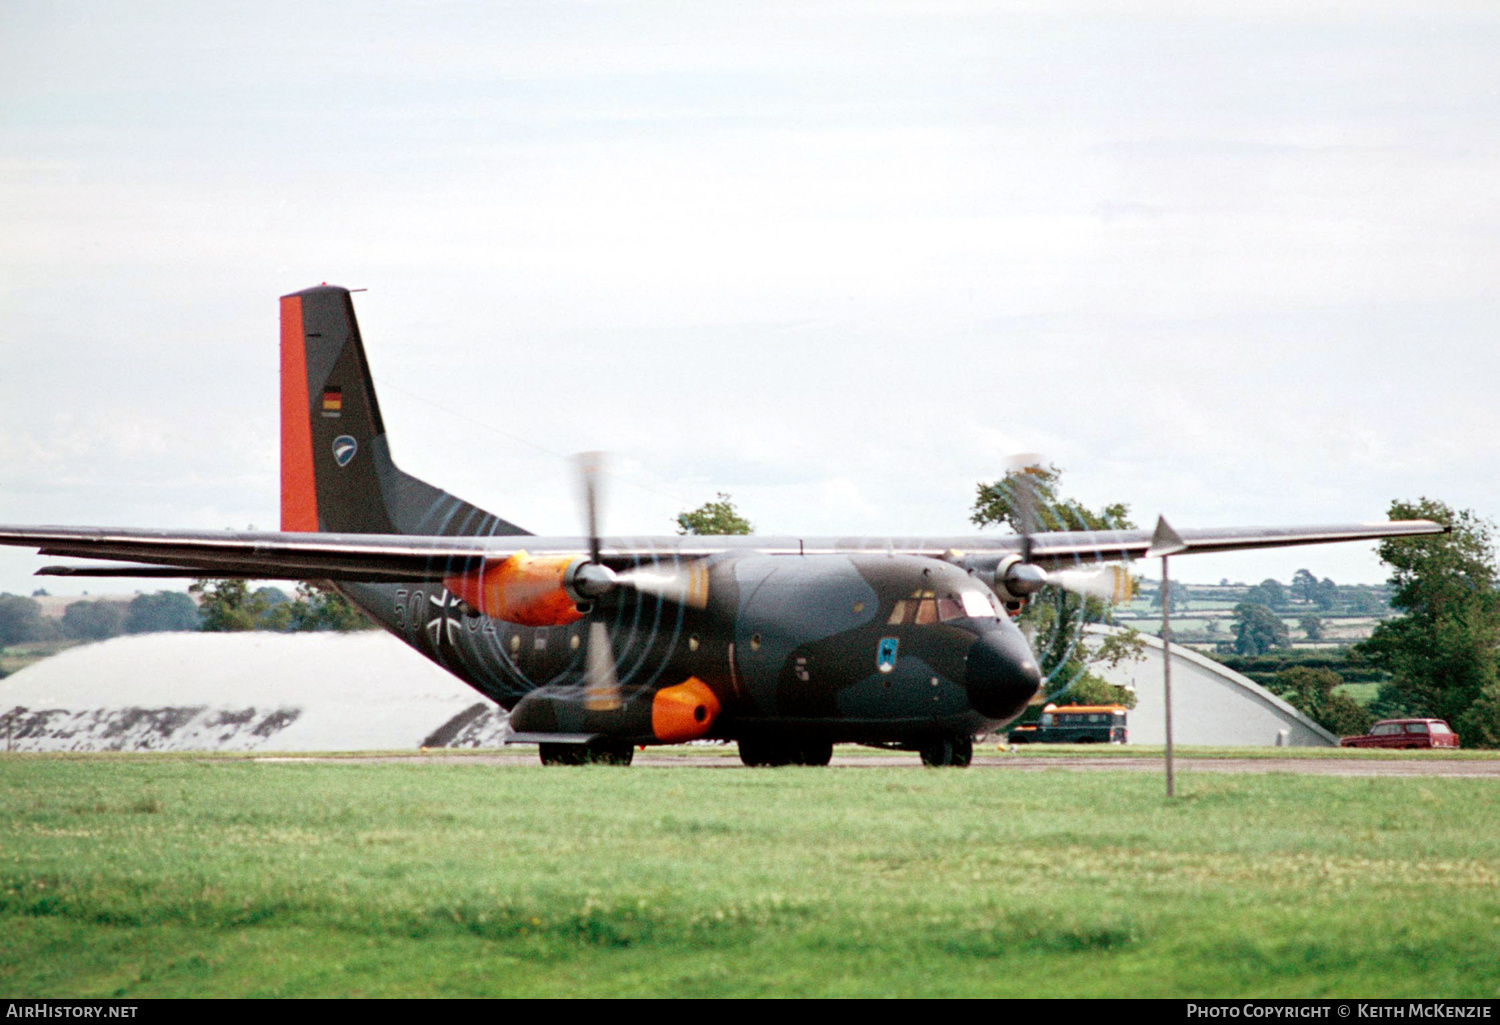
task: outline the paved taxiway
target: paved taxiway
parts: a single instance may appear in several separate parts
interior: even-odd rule
[[[1500,779],[1500,760],[1467,760],[1441,756],[1393,759],[1333,758],[1177,758],[1175,764],[1178,772],[1273,773],[1375,777],[1463,777]],[[976,754],[971,770],[1031,772],[1050,770],[1140,772],[1161,773],[1164,765],[1160,759],[1136,757],[1047,756],[1043,757],[997,754]],[[409,762],[415,760],[448,764],[458,763],[503,766],[537,765],[536,752],[526,747],[511,751],[466,754],[430,752],[410,755],[379,755],[346,757],[262,756],[255,761],[277,762],[314,760],[376,762]],[[714,748],[691,754],[679,753],[667,754],[637,753],[633,766],[652,767],[743,768],[733,749]],[[836,748],[832,768],[884,767],[889,768],[921,768],[917,755],[860,754],[857,748],[845,754]]]

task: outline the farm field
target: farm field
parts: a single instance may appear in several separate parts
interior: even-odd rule
[[[1493,779],[1194,773],[1179,778],[1179,800],[1167,802],[1153,773],[926,769],[895,762],[849,768],[750,770],[681,758],[660,767],[551,769],[472,758],[310,761],[139,755],[62,756],[0,756],[0,990],[11,996],[861,995],[1494,997],[1500,994],[1500,836],[1500,789]]]

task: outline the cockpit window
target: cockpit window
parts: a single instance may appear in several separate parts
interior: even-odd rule
[[[937,613],[935,605],[935,595],[932,590],[918,588],[909,597],[897,601],[888,620],[888,625],[929,624],[937,621]]]
[[[987,594],[973,590],[964,590],[960,594],[965,614],[973,618],[998,618],[1000,613],[996,604]]]
[[[906,597],[895,602],[888,620],[888,625],[925,625],[965,618],[995,618],[998,614],[991,602],[977,591],[947,592],[940,593],[930,589],[919,588]]]

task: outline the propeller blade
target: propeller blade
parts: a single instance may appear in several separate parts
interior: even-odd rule
[[[1097,598],[1112,604],[1118,604],[1129,599],[1134,594],[1134,583],[1128,571],[1121,565],[1106,565],[1094,570],[1070,570],[1054,571],[1047,574],[1047,583],[1069,592]]]
[[[600,559],[599,500],[599,478],[602,473],[604,462],[603,452],[582,452],[575,457],[579,473],[580,484],[585,512],[587,534],[589,540],[591,561],[597,565]]]
[[[618,709],[622,705],[620,689],[607,629],[602,622],[595,621],[590,624],[586,654],[586,670],[584,695],[586,708],[595,711],[606,711]]]
[[[1022,560],[1028,563],[1032,560],[1033,536],[1037,531],[1037,498],[1033,473],[1041,467],[1042,458],[1039,454],[1027,453],[1012,456],[1010,462],[1010,478],[1015,484],[1014,503],[1018,528],[1022,539]]]

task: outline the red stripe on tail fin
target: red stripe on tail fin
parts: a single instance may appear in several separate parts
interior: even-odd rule
[[[292,295],[281,298],[281,530],[292,532],[317,532],[319,528],[311,433],[309,419],[309,402],[301,296]]]

